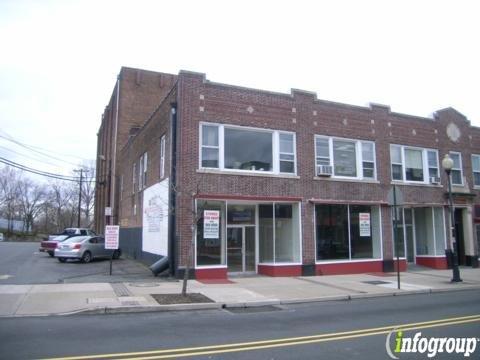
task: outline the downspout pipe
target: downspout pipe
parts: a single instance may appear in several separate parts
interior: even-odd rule
[[[169,268],[170,277],[175,277],[176,273],[176,255],[177,251],[176,232],[176,199],[177,193],[176,168],[177,146],[177,103],[171,103],[170,118],[170,160],[170,179],[169,202],[169,244],[168,248]]]
[[[118,128],[119,112],[120,90],[121,73],[117,76],[116,93],[116,103],[115,126],[114,134],[113,153],[113,162],[112,167],[113,167],[111,175],[112,179],[111,180],[111,185],[110,194],[112,214],[110,218],[110,225],[116,224],[118,220],[114,217],[118,214],[115,210],[116,202],[115,204],[116,171],[117,147]]]

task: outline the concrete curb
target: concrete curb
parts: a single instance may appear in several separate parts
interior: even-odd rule
[[[348,294],[309,298],[301,298],[281,300],[277,299],[261,300],[257,301],[233,302],[203,303],[160,305],[122,306],[104,306],[93,308],[85,308],[67,312],[58,313],[28,314],[0,316],[0,318],[23,317],[60,316],[85,315],[116,314],[121,313],[165,312],[172,311],[216,310],[234,308],[244,308],[268,306],[276,306],[325,302],[338,301],[347,301],[395,296],[403,296],[423,294],[431,294],[475,290],[480,289],[480,285],[466,285],[459,288],[446,288],[409,290],[388,292],[356,294]]]

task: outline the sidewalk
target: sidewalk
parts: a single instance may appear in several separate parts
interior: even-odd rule
[[[192,304],[160,305],[153,299],[152,294],[180,293],[182,282],[152,277],[149,281],[132,280],[124,282],[105,282],[29,285],[0,285],[0,317],[62,315],[78,313],[101,313],[179,310],[290,304],[295,303],[352,299],[385,296],[394,296],[417,293],[427,293],[473,289],[480,289],[480,269],[461,268],[462,283],[451,283],[452,270],[433,270],[421,268],[416,268],[401,274],[401,290],[397,289],[396,273],[387,273],[299,277],[236,277],[221,283],[203,283],[189,279],[188,288],[189,293],[200,293],[215,301],[214,303]]]

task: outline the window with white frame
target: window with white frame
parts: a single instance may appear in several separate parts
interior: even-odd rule
[[[136,170],[136,163],[133,163],[132,170],[132,194],[134,194],[136,190],[136,179],[137,175]]]
[[[450,152],[450,156],[453,161],[453,166],[451,170],[451,179],[452,185],[463,185],[462,161],[461,157],[461,153],[457,152]]]
[[[370,179],[375,179],[376,175],[375,158],[375,142],[336,138],[315,135],[315,157],[317,166],[325,165],[329,165],[333,167],[333,176],[343,178]]]
[[[427,150],[428,174],[429,173],[429,178],[434,178],[438,179],[440,175],[439,169],[438,152],[435,150]]]
[[[391,172],[392,180],[399,181],[423,183],[438,182],[439,171],[438,151],[433,149],[428,149],[391,144],[390,148]]]
[[[276,174],[296,174],[296,153],[295,134],[290,132],[216,124],[201,124],[200,164],[200,168],[212,168],[222,170],[257,172],[266,172]]]
[[[472,164],[473,180],[474,186],[479,186],[480,188],[480,155],[472,154]]]
[[[140,158],[139,163],[139,172],[138,177],[139,175],[138,187],[138,191],[140,191],[144,188],[146,187],[147,172],[148,156],[146,151]]]
[[[165,175],[165,151],[166,139],[165,135],[163,135],[160,140],[160,173],[159,175],[161,180]]]

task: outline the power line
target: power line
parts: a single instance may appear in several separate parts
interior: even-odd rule
[[[43,160],[39,158],[33,157],[20,152],[18,152],[9,148],[2,146],[0,146],[0,149],[3,149],[7,151],[18,155],[31,160],[41,163],[57,167],[57,168],[59,167],[58,164],[56,164]]]
[[[43,176],[57,179],[67,181],[78,182],[79,178],[61,175],[47,172],[31,168],[21,164],[19,164],[10,160],[0,157],[0,162],[13,167],[32,173]]]
[[[2,138],[6,140],[14,143],[31,151],[33,151],[44,156],[48,158],[54,159],[74,166],[78,166],[78,164],[75,164],[60,158],[50,155],[36,149],[41,149],[44,151],[55,153],[53,151],[34,146],[28,145],[25,144],[17,140],[10,135],[4,131],[0,131],[1,132],[7,136],[1,135],[0,134],[0,138]],[[88,161],[87,160],[80,157],[76,157],[84,161]]]

